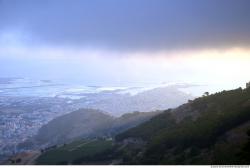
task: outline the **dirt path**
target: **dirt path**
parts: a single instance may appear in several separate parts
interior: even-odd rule
[[[34,165],[35,164],[35,160],[41,155],[41,152],[39,151],[33,151],[35,152],[31,153],[30,157],[26,160],[24,164],[27,165]]]
[[[69,150],[69,151],[73,151],[81,147],[90,143],[94,141],[95,140],[91,140],[86,142],[85,142],[76,146],[76,147]]]
[[[10,158],[3,164],[10,165],[33,165],[35,164],[35,160],[40,156],[41,152],[39,151],[29,151],[27,152],[23,152],[11,157],[12,158]]]

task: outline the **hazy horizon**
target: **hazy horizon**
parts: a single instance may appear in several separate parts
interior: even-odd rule
[[[248,9],[249,1],[243,0],[238,1],[230,0],[197,2],[192,0],[176,1],[168,1],[160,0],[152,1],[130,0],[118,2],[113,0],[103,1],[98,0],[90,1],[71,1],[67,0],[35,1],[26,0],[21,2],[14,0],[0,0],[0,7],[0,77],[22,77],[34,79],[47,79],[70,83],[79,83],[87,85],[96,85],[115,86],[134,85],[150,83],[157,84],[165,82],[179,82],[217,86],[219,91],[221,85],[231,88],[244,87],[249,78],[250,66],[250,58],[249,37],[250,23],[249,19],[250,13]]]

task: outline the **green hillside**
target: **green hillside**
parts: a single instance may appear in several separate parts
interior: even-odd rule
[[[146,165],[150,164],[187,165],[220,164],[218,165],[233,164],[250,164],[250,89],[240,89],[225,91],[211,95],[204,96],[196,99],[175,109],[170,109],[163,112],[141,124],[115,136],[115,141],[98,140],[89,140],[86,142],[77,141],[71,144],[47,151],[40,156],[37,161],[38,164],[56,164],[60,163],[71,164],[141,164]],[[123,116],[123,119],[128,117],[132,114]],[[72,148],[75,150],[67,150]]]
[[[38,133],[34,138],[34,142],[40,146],[44,144],[50,144],[46,146],[50,146],[58,144],[68,143],[77,139],[90,138],[100,137],[107,136],[113,136],[128,129],[136,126],[146,121],[160,113],[162,111],[146,112],[138,112],[128,113],[123,115],[119,117],[114,117],[104,112],[99,110],[89,109],[81,109],[70,113],[56,118],[51,121],[47,124],[43,126],[38,132]]]
[[[147,144],[139,150],[131,148],[123,148],[129,153],[133,153],[133,157],[126,156],[125,164],[249,164],[250,162],[248,152],[250,142],[246,132],[250,130],[250,89],[243,90],[240,88],[238,89],[229,91],[225,91],[212,95],[199,98],[174,110],[168,110],[147,122],[116,136],[117,142],[122,142],[127,139],[139,139],[146,142]],[[183,107],[185,107],[185,113],[183,113]]]
[[[93,157],[97,160],[94,164],[104,164],[108,163],[105,160],[107,159],[105,153],[113,149],[112,141],[110,140],[100,140],[94,139],[96,140],[82,140],[76,141],[72,143],[64,145],[55,149],[52,149],[46,152],[39,157],[36,162],[38,164],[53,165],[60,164],[58,165],[65,164],[87,164],[91,163]]]

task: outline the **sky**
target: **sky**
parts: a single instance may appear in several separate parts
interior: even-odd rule
[[[52,79],[68,82],[78,82],[88,85],[128,85],[169,82],[184,82],[209,85],[224,86],[229,89],[242,86],[250,80],[250,0],[244,0],[122,0],[35,0],[0,0],[0,77],[22,77],[38,79]]]

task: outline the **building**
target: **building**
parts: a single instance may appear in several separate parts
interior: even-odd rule
[[[250,88],[250,82],[249,82],[247,83],[246,84],[246,88]]]

